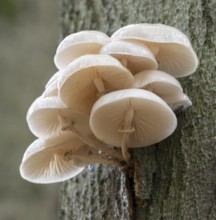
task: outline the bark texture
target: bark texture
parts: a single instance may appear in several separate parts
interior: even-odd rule
[[[216,0],[210,0],[126,0],[60,0],[62,36],[85,29],[100,30],[110,35],[122,26],[133,23],[164,23],[178,28],[189,37],[201,63],[194,75],[180,79],[185,92],[192,100],[193,106],[184,113],[178,114],[178,126],[176,131],[171,137],[156,145],[131,151],[135,167],[130,171],[121,170],[117,167],[96,165],[88,167],[83,173],[76,178],[65,182],[61,185],[60,196],[60,208],[59,219],[63,220],[106,219],[120,220],[133,219],[139,220],[146,219],[154,220],[159,219],[201,219],[216,219],[216,135],[215,131],[216,119],[216,87],[215,83],[216,31]]]

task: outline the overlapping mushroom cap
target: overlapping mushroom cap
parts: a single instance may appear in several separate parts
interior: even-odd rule
[[[174,96],[166,97],[166,101],[169,105],[173,111],[177,111],[179,110],[184,111],[189,107],[193,104],[192,103],[188,96],[186,94],[182,93],[181,93]]]
[[[181,77],[186,76],[194,72],[198,65],[198,59],[195,53],[187,36],[175,28],[167,25],[159,24],[144,24],[134,24],[123,27],[116,31],[111,37],[112,40],[137,40],[144,43],[146,45],[153,51],[158,62],[158,69],[168,73],[176,77]]]
[[[113,41],[109,43],[105,45],[104,45],[100,51],[101,54],[107,54],[111,55],[119,60],[126,67],[134,74],[143,70],[150,69],[157,69],[158,65],[158,64],[154,56],[154,55],[148,47],[144,45],[137,42],[117,41]]]
[[[110,41],[110,38],[104,33],[97,31],[80,31],[80,32],[72,34],[66,37],[59,45],[57,49],[56,54],[54,58],[54,61],[58,69],[62,69],[66,67],[70,62],[79,57],[86,54],[97,54],[102,46]]]
[[[54,74],[53,74],[46,84],[45,87],[45,88],[49,87],[49,86],[57,81],[59,76],[61,72],[59,71],[58,71]]]
[[[59,134],[63,133],[62,129],[62,125],[60,119],[63,118],[69,122],[72,121],[74,125],[78,130],[84,132],[82,133],[88,136],[91,132],[89,125],[89,117],[78,112],[76,112],[71,109],[66,107],[57,97],[53,96],[54,97],[40,97],[35,100],[30,107],[28,111],[26,116],[29,128],[35,136],[43,138],[47,138],[51,136],[59,135]]]
[[[58,80],[60,73],[60,71],[59,71],[55,73],[49,80],[45,86],[45,90],[42,95],[43,97],[54,96],[58,96]]]
[[[175,78],[168,74],[164,72],[156,70],[146,70],[136,74],[134,77],[135,78],[134,83],[134,88],[145,89],[155,93],[166,101],[166,98],[173,97],[174,97],[183,92],[182,88],[178,80],[175,79]]]
[[[76,165],[76,160],[72,160],[72,156],[69,160],[66,153],[71,152],[75,153],[81,149],[83,145],[83,143],[70,134],[62,134],[64,135],[54,137],[46,140],[40,139],[35,140],[27,149],[23,157],[22,162],[20,166],[20,172],[22,177],[27,180],[31,182],[38,183],[47,183],[60,182],[71,178],[83,171],[84,167],[79,165],[78,162]]]
[[[190,106],[192,104],[190,100],[187,95],[183,93],[183,90],[178,80],[176,79],[172,76],[164,72],[156,70],[147,70],[139,73],[134,76],[135,77],[134,84],[133,88],[145,89],[150,91],[161,97],[172,109],[174,111],[178,109],[178,108],[182,108],[182,110],[184,110]]]
[[[154,144],[166,138],[174,132],[177,125],[177,120],[174,112],[178,113],[179,109],[184,110],[192,104],[188,96],[184,94],[181,85],[174,77],[186,76],[194,72],[198,64],[198,60],[189,40],[183,33],[170,26],[158,24],[136,24],[126,26],[115,32],[110,39],[106,34],[96,31],[83,31],[68,36],[62,41],[57,49],[54,61],[60,71],[53,75],[46,85],[44,93],[31,104],[26,117],[30,130],[39,138],[28,147],[24,155],[20,168],[21,176],[26,180],[37,183],[50,183],[63,181],[75,176],[83,170],[86,165],[95,163],[112,164],[119,165],[122,159],[129,165],[130,155],[127,148],[143,147]],[[121,148],[107,147],[106,144],[116,146]]]
[[[62,101],[68,106],[72,108],[77,111],[84,113],[89,114],[94,103],[98,98],[101,95],[107,92],[122,89],[126,89],[132,87],[134,78],[131,72],[127,68],[123,67],[119,61],[112,57],[108,55],[85,55],[75,60],[67,66],[67,68],[63,71],[59,80],[59,96]]]
[[[149,91],[138,89],[127,89],[125,90],[121,90],[109,93],[100,98],[93,106],[90,117],[90,127],[97,138],[108,144],[120,147],[122,144],[123,133],[130,133],[128,141],[128,147],[140,147],[150,145],[158,142],[164,139],[173,133],[177,125],[177,120],[175,115],[170,108],[161,98]],[[130,123],[125,128],[125,121],[129,120],[127,117],[128,111],[132,111],[132,118]]]

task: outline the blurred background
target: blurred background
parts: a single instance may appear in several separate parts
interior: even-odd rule
[[[45,85],[48,80],[56,71],[53,61],[53,57],[57,46],[59,33],[58,12],[58,8],[57,1],[49,0],[0,0],[0,92],[0,190],[0,220],[56,220],[58,215],[58,184],[46,185],[40,185],[27,182],[20,177],[19,168],[24,151],[35,138],[29,130],[25,119],[27,111],[30,105],[43,91]]]

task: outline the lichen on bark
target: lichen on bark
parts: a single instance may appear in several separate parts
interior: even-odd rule
[[[86,29],[98,30],[111,34],[122,26],[133,23],[162,23],[176,27],[188,36],[200,60],[200,64],[197,70],[193,75],[179,79],[185,92],[192,99],[193,105],[185,112],[178,115],[178,128],[172,136],[154,146],[131,150],[135,168],[129,175],[117,168],[112,166],[93,165],[88,167],[83,174],[62,184],[60,194],[60,212],[59,216],[60,220],[83,219],[130,219],[133,212],[133,218],[138,220],[145,219],[216,219],[216,135],[215,131],[216,119],[216,96],[215,73],[216,41],[216,0],[185,0],[181,1],[175,0],[127,0],[123,1],[117,0],[82,0],[78,1],[72,0],[59,0],[61,8],[61,27],[62,33],[61,38],[71,33]]]

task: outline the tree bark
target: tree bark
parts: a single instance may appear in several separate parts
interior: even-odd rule
[[[186,112],[178,114],[178,128],[172,136],[154,146],[131,150],[134,165],[132,170],[121,170],[113,166],[94,165],[89,167],[77,177],[63,183],[60,192],[60,206],[59,219],[63,220],[106,219],[120,220],[133,219],[139,220],[148,219],[154,220],[159,219],[201,219],[216,219],[216,135],[215,131],[216,119],[216,104],[215,100],[216,94],[215,76],[216,38],[216,0],[210,0],[124,0],[60,0],[62,34],[61,38],[71,33],[86,29],[99,30],[111,34],[122,26],[133,23],[162,23],[176,27],[188,36],[200,60],[200,64],[197,70],[193,75],[180,79],[185,93],[191,98],[193,105]]]

